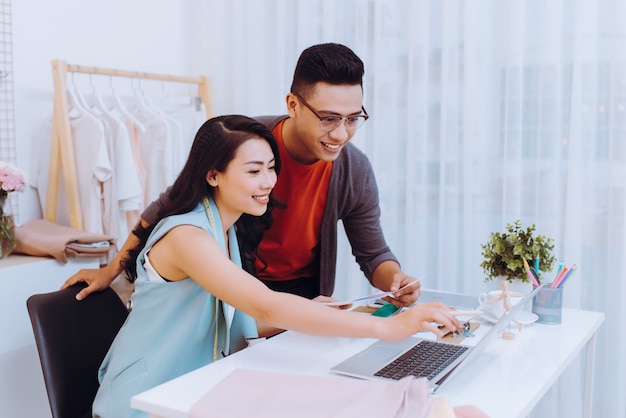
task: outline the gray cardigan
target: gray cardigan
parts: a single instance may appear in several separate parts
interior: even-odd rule
[[[320,295],[331,296],[334,290],[337,252],[337,221],[342,220],[354,256],[364,274],[370,282],[375,268],[384,261],[391,260],[398,262],[386,243],[380,223],[380,212],[378,190],[373,170],[367,156],[352,143],[348,143],[333,164],[326,205],[321,225],[320,260]],[[159,199],[151,204],[142,214],[142,218],[151,224],[156,218],[159,201],[165,198],[162,194]],[[263,116],[254,118],[272,130],[281,121],[289,116]]]

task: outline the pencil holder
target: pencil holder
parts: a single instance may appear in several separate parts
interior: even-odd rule
[[[532,310],[538,317],[537,323],[548,324],[560,324],[562,319],[563,288],[551,288],[550,284],[546,284],[533,298]]]

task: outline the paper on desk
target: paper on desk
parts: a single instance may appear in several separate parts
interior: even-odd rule
[[[398,418],[402,417],[423,418],[431,417],[430,412],[436,398],[430,392],[426,378],[409,376],[397,381],[387,381],[356,379],[344,379],[331,376],[302,375],[243,369],[236,369],[227,376],[192,406],[189,412],[190,418],[219,417],[239,418],[258,417],[388,417]]]
[[[366,302],[371,300],[380,299],[385,297],[392,296],[395,292],[387,291],[389,292],[381,292],[349,300],[344,301],[328,302],[320,302],[323,304],[330,306],[341,306],[353,304],[357,304],[362,302]],[[412,285],[419,280],[415,280],[397,290],[396,292],[402,290]]]

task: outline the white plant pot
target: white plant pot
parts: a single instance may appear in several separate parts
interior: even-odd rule
[[[532,291],[533,287],[531,282],[524,282],[520,279],[515,279],[511,282],[507,280],[507,284],[509,291],[513,292],[517,292],[523,295],[530,293]],[[506,280],[506,276],[500,276],[489,282],[489,290],[502,290],[502,282]],[[532,301],[528,301],[522,310],[531,311],[532,307]]]
[[[524,282],[520,279],[515,279],[511,282],[507,281],[508,290],[516,292],[526,295],[532,291],[532,284],[530,281]],[[489,290],[502,290],[502,282],[506,280],[506,276],[499,276],[493,280],[488,283],[489,287],[488,291]]]

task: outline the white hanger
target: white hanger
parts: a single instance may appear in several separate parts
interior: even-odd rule
[[[183,108],[193,107],[197,111],[203,111],[201,98],[195,94],[190,93],[186,95],[172,96],[165,86],[165,80],[161,80],[161,92],[162,94],[156,97],[152,98],[151,102],[155,108],[167,115],[175,112]]]
[[[66,89],[67,93],[68,104],[70,107],[67,112],[71,115],[72,110],[80,114],[75,116],[81,116],[89,113],[81,95],[80,94],[77,88],[74,77],[74,73],[72,71],[71,76],[71,81],[72,89],[69,88],[69,85]]]
[[[131,100],[134,100],[134,104],[138,106],[140,110],[156,117],[161,117],[161,112],[157,109],[156,109],[152,103],[148,100],[140,86],[140,80],[138,77],[136,84],[132,82],[133,89],[135,93]]]
[[[98,93],[92,80],[92,76],[93,75],[89,74],[89,78],[91,89],[91,94],[83,97],[85,103],[90,111],[97,115],[104,114],[111,115],[110,111],[103,102],[102,97]]]

